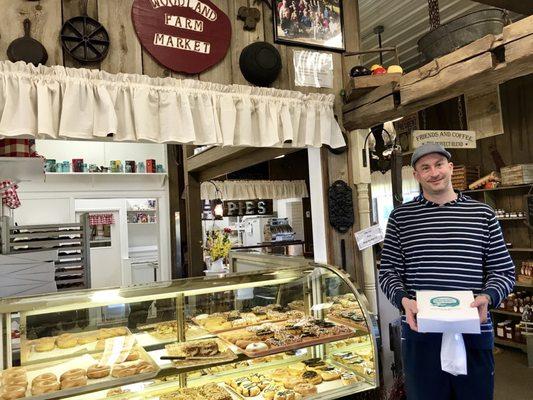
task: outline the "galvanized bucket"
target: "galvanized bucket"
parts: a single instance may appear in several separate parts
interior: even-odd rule
[[[427,33],[418,40],[418,47],[420,52],[425,56],[428,61],[440,57],[483,37],[489,34],[498,34],[502,33],[503,28],[508,22],[507,12],[503,10],[494,8],[476,11],[463,15],[452,20]]]

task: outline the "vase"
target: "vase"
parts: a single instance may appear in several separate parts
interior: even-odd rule
[[[225,269],[224,258],[219,258],[219,259],[212,261],[211,264],[210,270],[213,271],[224,271]]]

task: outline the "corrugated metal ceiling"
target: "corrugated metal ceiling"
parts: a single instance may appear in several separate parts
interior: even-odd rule
[[[361,31],[361,48],[365,50],[379,47],[377,35],[373,33],[374,26],[383,25],[385,30],[382,36],[382,47],[398,46],[400,57],[400,63],[405,70],[412,70],[424,62],[423,56],[419,52],[417,46],[418,39],[429,30],[429,22],[427,4],[427,0],[359,0]],[[490,8],[489,6],[467,0],[439,0],[441,24],[463,14],[478,10]],[[363,60],[365,65],[379,63],[379,55],[367,55]],[[392,53],[386,53],[384,57],[384,65],[386,66],[394,63]],[[518,14],[510,13],[510,17],[514,20],[519,18]]]

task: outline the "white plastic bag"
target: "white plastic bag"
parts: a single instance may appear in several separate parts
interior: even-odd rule
[[[467,362],[465,345],[462,334],[458,333],[443,333],[441,348],[441,366],[442,370],[455,376],[460,375],[467,375]]]

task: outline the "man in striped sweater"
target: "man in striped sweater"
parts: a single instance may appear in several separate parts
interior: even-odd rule
[[[507,250],[499,224],[491,207],[453,190],[451,180],[453,169],[450,153],[438,144],[427,144],[419,148],[413,153],[411,164],[414,169],[414,176],[422,188],[422,194],[397,208],[390,215],[382,253],[379,280],[381,288],[391,302],[402,311],[402,351],[408,400],[473,400],[488,400],[493,398],[494,379],[493,330],[488,308],[497,306],[512,291],[515,280],[515,268]],[[441,370],[440,359],[442,333],[418,333],[416,317],[417,312],[416,293],[420,290],[472,290],[476,298],[471,306],[478,308],[481,324],[481,334],[463,334],[467,356],[467,375],[455,376]]]

